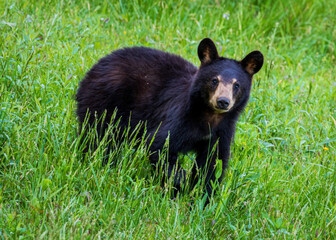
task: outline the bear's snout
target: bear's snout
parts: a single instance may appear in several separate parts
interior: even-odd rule
[[[217,99],[217,104],[218,108],[223,110],[227,110],[227,109],[230,104],[230,100],[228,98],[224,97],[221,97]]]

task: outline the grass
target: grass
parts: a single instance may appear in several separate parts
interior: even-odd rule
[[[83,238],[132,239],[336,239],[336,156],[336,88],[335,75],[336,5],[333,0],[276,1],[242,0],[223,3],[219,1],[168,1],[164,2],[140,1],[44,1],[11,0],[0,1],[0,239],[79,239]],[[111,169],[101,166],[102,151],[98,151],[85,161],[80,160],[77,118],[75,114],[76,105],[74,98],[79,81],[97,60],[115,49],[127,46],[140,45],[152,47],[178,54],[198,65],[197,47],[203,37],[210,37],[218,44],[221,55],[239,59],[256,48],[265,54],[265,65],[255,78],[250,101],[238,124],[229,167],[219,193],[207,208],[202,208],[202,200],[195,191],[172,200],[167,193],[169,187],[161,188],[147,161],[148,155],[145,148],[133,150],[131,141],[123,143],[115,157],[120,159],[119,165]]]

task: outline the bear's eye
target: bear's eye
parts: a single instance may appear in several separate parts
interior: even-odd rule
[[[238,83],[234,83],[233,87],[236,92],[239,88],[240,86]]]
[[[218,82],[218,77],[217,79],[216,77],[212,79],[212,84],[215,86],[217,86]]]

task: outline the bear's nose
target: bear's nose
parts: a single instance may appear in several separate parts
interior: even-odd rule
[[[229,99],[224,97],[221,97],[217,99],[217,104],[218,108],[225,110],[227,109],[230,103],[230,100]]]

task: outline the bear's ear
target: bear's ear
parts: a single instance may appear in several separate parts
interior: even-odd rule
[[[201,65],[204,65],[210,63],[216,59],[219,58],[218,54],[217,49],[214,43],[211,39],[207,38],[204,38],[200,43],[198,47],[198,55],[201,62]]]
[[[240,62],[242,66],[250,75],[251,76],[258,72],[261,68],[263,64],[263,56],[261,52],[259,51],[254,51],[250,53],[242,60]]]

